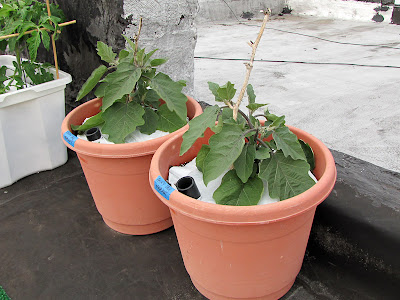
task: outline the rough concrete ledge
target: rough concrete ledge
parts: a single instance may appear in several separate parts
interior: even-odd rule
[[[184,300],[205,299],[192,285],[183,264],[173,228],[149,236],[128,236],[116,233],[105,225],[96,209],[76,155],[70,152],[67,164],[56,169],[29,176],[0,191],[0,283],[12,299],[125,299],[177,299]],[[338,170],[338,180],[333,192],[317,209],[315,219],[302,269],[293,287],[282,299],[287,300],[323,300],[374,299],[397,300],[400,264],[398,253],[400,252],[400,206],[398,202],[400,174],[386,170],[339,152],[333,151]]]
[[[332,151],[334,156],[338,172],[337,182],[331,195],[318,207],[311,234],[308,249],[309,255],[314,256],[318,260],[325,260],[336,268],[340,266],[345,272],[352,273],[356,277],[367,279],[372,283],[371,290],[367,289],[363,292],[364,297],[358,297],[358,299],[395,299],[398,295],[398,283],[400,279],[400,210],[399,196],[400,192],[400,174],[376,166],[364,161],[336,151]],[[341,280],[344,289],[350,291],[352,284],[357,285],[361,283],[347,283]]]

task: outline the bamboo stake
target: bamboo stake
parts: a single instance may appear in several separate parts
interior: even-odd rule
[[[19,33],[13,33],[15,34],[3,35],[5,36],[0,36],[0,40],[6,39],[9,38],[16,37],[20,35]],[[65,23],[61,23],[60,22],[59,27],[69,26],[67,25],[75,24],[76,22],[76,20],[71,20],[73,21],[63,22]],[[40,28],[38,29],[30,30],[25,32],[23,35],[29,34],[35,31],[44,30],[49,31],[51,31],[45,28]],[[62,32],[58,30],[57,33],[61,33]]]
[[[54,32],[51,37],[52,41],[53,54],[54,58],[55,67],[56,71],[56,76],[58,80],[59,78],[59,73],[58,62],[56,48],[54,36]],[[48,16],[51,17],[51,14],[49,0],[46,0],[46,1]]]
[[[251,70],[252,72],[253,67],[253,63],[255,58],[256,50],[263,34],[267,22],[270,14],[270,10],[268,8],[268,11],[264,12],[265,14],[262,25],[258,34],[257,38],[255,42],[250,42],[249,45],[252,49],[252,52],[250,60],[248,63],[245,63],[247,71],[244,83],[241,90],[237,101],[235,105],[234,106],[233,113],[233,117],[236,121],[240,103],[242,102],[249,81]]]

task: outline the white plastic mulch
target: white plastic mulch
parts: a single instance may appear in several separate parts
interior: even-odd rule
[[[181,178],[185,176],[192,176],[198,188],[201,195],[198,200],[209,203],[215,204],[215,200],[213,198],[213,194],[216,189],[220,186],[222,178],[229,170],[225,172],[216,179],[212,181],[206,187],[203,181],[203,174],[197,169],[196,164],[196,158],[183,166],[174,166],[169,169],[169,175],[168,182],[176,188],[175,183]],[[280,200],[278,199],[274,199],[269,196],[268,187],[266,182],[264,180],[264,192],[261,199],[257,205],[261,205],[266,204],[277,202]],[[310,171],[309,173],[310,177],[316,182],[318,181]]]

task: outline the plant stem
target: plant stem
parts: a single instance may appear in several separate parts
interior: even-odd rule
[[[56,78],[59,79],[59,71],[57,55],[56,46],[55,44],[54,33],[51,35],[52,45],[53,53],[55,66],[56,74]],[[47,8],[48,16],[51,17],[51,12],[50,7],[49,0],[46,0],[46,4]],[[52,24],[53,26],[53,22],[49,22]]]
[[[240,103],[241,103],[245,93],[249,80],[252,69],[255,56],[256,50],[260,41],[267,23],[270,11],[268,9],[268,12],[265,12],[265,16],[261,27],[256,40],[253,44],[252,41],[249,45],[251,46],[252,50],[252,52],[250,60],[248,63],[245,63],[247,71],[244,83],[241,90],[237,101],[235,105],[234,104],[233,115],[234,120],[236,120]]]
[[[251,129],[254,129],[254,125],[251,122],[249,118],[244,112],[239,109],[238,110],[238,111],[244,118],[248,124]],[[220,109],[227,108],[231,108],[231,107],[227,105],[227,106],[220,107],[222,108]],[[217,118],[218,120],[218,115]]]
[[[137,57],[138,47],[138,43],[141,31],[142,25],[142,17],[140,17],[139,24],[138,32],[135,36],[134,38],[135,42],[134,57],[135,64],[137,67],[137,59],[136,55]]]

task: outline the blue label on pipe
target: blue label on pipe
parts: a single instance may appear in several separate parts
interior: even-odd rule
[[[77,136],[73,135],[70,131],[66,131],[63,135],[64,140],[73,147],[74,147],[75,143],[78,138]]]
[[[175,189],[168,184],[161,176],[158,176],[154,182],[154,184],[155,190],[165,198],[168,200],[169,200],[171,194]]]

